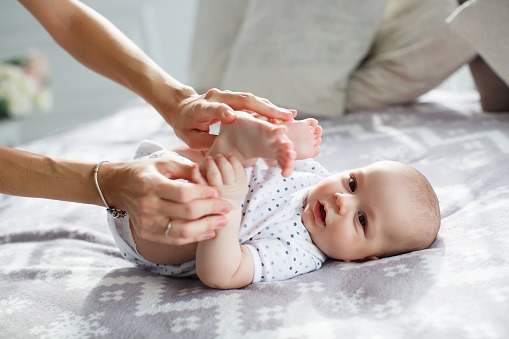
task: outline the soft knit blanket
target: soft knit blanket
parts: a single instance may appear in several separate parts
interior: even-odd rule
[[[409,163],[428,177],[439,196],[443,219],[438,239],[430,249],[364,263],[327,262],[321,270],[282,282],[254,284],[240,290],[222,291],[206,288],[199,280],[170,278],[153,275],[123,260],[109,232],[104,208],[47,200],[0,196],[0,338],[69,338],[92,337],[125,338],[169,337],[208,338],[505,338],[509,336],[509,160],[509,114],[490,114],[481,112],[475,95],[444,96],[436,92],[419,103],[373,111],[356,112],[337,119],[321,121],[324,131],[322,153],[317,159],[332,172],[365,165],[377,160],[390,159]],[[21,148],[57,157],[96,161],[129,159],[141,139],[149,139],[171,147],[180,143],[171,130],[153,110],[143,103],[133,103],[110,117],[64,133],[47,137]]]

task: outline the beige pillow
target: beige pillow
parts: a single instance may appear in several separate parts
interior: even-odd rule
[[[220,87],[223,77],[231,52],[232,46],[241,27],[245,11],[249,1],[245,0],[200,0],[199,2],[189,69],[189,84],[195,88],[199,93],[203,93],[208,90],[215,87]]]
[[[352,110],[360,108],[373,108],[411,101],[438,85],[462,65],[472,59],[475,54],[474,49],[448,26],[444,20],[457,8],[457,0],[404,0],[389,0],[380,29],[373,46],[368,56],[361,66],[352,74],[347,93],[347,109]]]
[[[470,43],[504,82],[509,86],[509,44],[508,40],[509,34],[509,0],[489,0],[475,1],[471,0],[462,5],[448,20],[452,28],[460,34],[464,39]]]
[[[366,54],[373,40],[381,19],[386,2],[381,0],[354,1],[350,0],[303,1],[287,0],[250,0],[244,19],[230,56],[221,87],[232,90],[247,91],[266,98],[283,107],[294,108],[303,113],[316,116],[340,116],[344,110],[344,95],[349,76]]]

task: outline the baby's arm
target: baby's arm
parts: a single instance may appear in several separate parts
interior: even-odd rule
[[[232,206],[232,211],[226,215],[228,222],[226,227],[218,231],[215,238],[198,243],[196,254],[196,272],[201,281],[206,285],[214,288],[227,289],[244,287],[252,282],[254,273],[253,259],[248,249],[238,243],[238,235],[241,218],[241,204],[247,192],[246,174],[242,164],[231,154],[225,156],[220,154],[213,157],[205,157],[202,167],[205,171],[208,184],[218,189],[221,198],[229,201]]]

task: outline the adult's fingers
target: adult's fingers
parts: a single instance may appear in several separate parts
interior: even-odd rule
[[[168,161],[166,162],[160,162],[158,168],[159,173],[162,175],[158,184],[151,187],[156,195],[160,198],[181,203],[185,203],[197,199],[201,199],[214,198],[218,196],[218,192],[213,188],[203,184],[196,184],[179,180],[172,180],[173,178],[180,179],[184,179],[193,181],[195,174],[193,175],[196,164],[192,163],[183,163],[172,161]]]
[[[210,215],[197,220],[188,221],[186,220],[175,219],[171,221],[172,225],[167,235],[165,236],[166,226],[157,232],[145,233],[147,232],[137,234],[144,239],[166,244],[175,245],[183,245],[198,242],[209,239],[214,238],[216,234],[216,231],[226,226],[227,220],[223,215]]]
[[[198,199],[185,203],[178,203],[171,201],[160,200],[156,213],[163,216],[167,219],[174,219],[193,220],[201,218],[207,215],[216,215],[225,214],[231,211],[231,205],[227,201],[217,198],[215,199]]]
[[[223,123],[230,123],[236,120],[237,116],[234,111],[230,106],[225,103],[210,103],[210,107],[211,113],[208,114],[210,118],[213,122],[217,120],[222,122]],[[203,113],[206,114],[205,110]]]
[[[167,200],[185,204],[197,199],[208,199],[217,197],[218,195],[217,191],[212,187],[174,180],[162,181],[159,185],[153,187],[154,191],[154,194],[160,198]]]
[[[218,101],[226,104],[235,110],[250,110],[269,118],[279,119],[283,121],[290,121],[296,115],[296,111],[278,107],[265,98],[261,98],[249,93],[240,92],[220,91],[216,89],[211,89],[205,94],[205,99],[212,101]]]
[[[215,235],[215,231],[224,227],[227,223],[226,217],[222,216],[208,216],[197,220],[190,221],[176,220],[175,223],[175,227],[171,227],[168,237],[171,241],[183,243],[188,243],[201,241],[210,238],[211,233]]]

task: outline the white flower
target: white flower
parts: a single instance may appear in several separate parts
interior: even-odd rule
[[[4,63],[0,63],[0,101],[2,101],[8,117],[16,118],[23,117],[34,111],[47,111],[52,107],[53,101],[53,97],[51,92],[45,84],[46,78],[49,71],[46,61],[41,54],[33,53],[27,57],[19,59],[12,59],[19,62],[14,63],[11,61]]]
[[[9,65],[2,65],[0,68],[0,97],[6,100],[9,114],[13,117],[19,117],[24,116],[32,110],[32,98],[36,91],[36,84],[30,78],[25,76],[23,70],[18,67]]]
[[[39,91],[34,98],[33,102],[34,106],[37,111],[46,112],[48,112],[53,105],[53,95],[52,91],[45,87],[44,87],[39,90]]]

